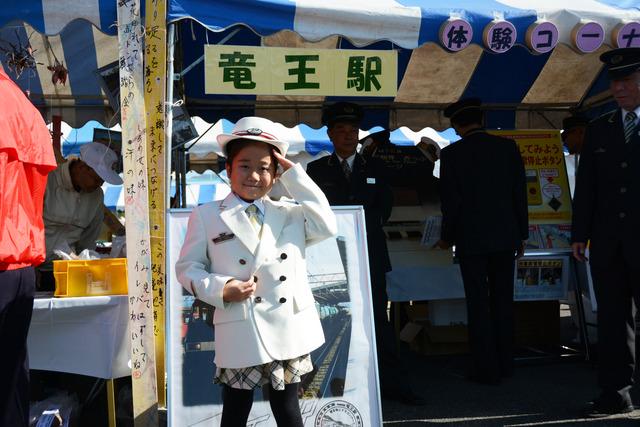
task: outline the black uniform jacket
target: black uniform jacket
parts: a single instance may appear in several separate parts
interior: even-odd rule
[[[632,248],[640,239],[640,127],[636,127],[630,142],[625,142],[620,108],[594,120],[588,125],[579,163],[574,201],[572,236],[574,242],[586,242],[590,239],[592,248],[605,247],[622,242],[632,243]]]
[[[391,213],[393,201],[392,191],[388,181],[388,170],[380,160],[374,158],[365,159],[357,153],[354,160],[350,182],[345,178],[338,158],[335,153],[309,163],[307,167],[307,173],[323,191],[331,205],[360,205],[364,206],[370,266],[372,272],[386,272],[392,270],[388,254],[385,236],[381,225],[387,221]]]
[[[526,190],[525,171],[518,147],[513,140],[491,135],[480,129],[471,132],[461,140],[443,149],[441,155],[440,189],[443,218],[441,238],[451,244],[455,244],[457,253],[462,254],[481,254],[518,249],[522,240],[528,239],[528,216]]]

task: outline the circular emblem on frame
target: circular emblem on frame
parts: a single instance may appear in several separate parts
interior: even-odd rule
[[[329,427],[338,426],[363,427],[363,422],[362,417],[356,407],[350,403],[342,400],[334,400],[324,405],[319,411],[315,420],[314,427]]]

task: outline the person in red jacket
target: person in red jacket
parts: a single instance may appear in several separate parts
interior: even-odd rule
[[[3,101],[3,106],[0,110],[0,313],[0,342],[2,346],[0,353],[0,426],[28,427],[29,403],[29,374],[26,342],[31,319],[36,278],[34,268],[45,259],[44,225],[42,215],[44,194],[48,173],[56,167],[56,163],[50,134],[40,114],[15,84],[0,67],[0,97]]]

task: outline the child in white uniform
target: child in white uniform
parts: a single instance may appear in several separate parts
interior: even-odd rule
[[[255,117],[246,117],[238,121],[232,133],[218,136],[218,141],[227,157],[227,170],[233,192],[222,201],[216,201],[195,208],[190,217],[186,236],[176,268],[176,274],[182,285],[199,299],[215,307],[214,319],[216,342],[216,382],[223,384],[223,402],[222,427],[245,426],[253,401],[253,389],[270,383],[269,400],[277,424],[284,426],[303,426],[298,403],[298,384],[302,375],[313,370],[309,353],[324,343],[324,336],[307,277],[305,250],[307,246],[335,235],[337,229],[334,215],[325,196],[299,165],[284,158],[289,144],[278,139],[274,124],[268,120]],[[297,203],[273,201],[266,196],[277,179]],[[275,175],[278,163],[284,171],[280,176]]]

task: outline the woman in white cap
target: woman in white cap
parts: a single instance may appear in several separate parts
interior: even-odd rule
[[[95,249],[96,242],[103,220],[103,203],[104,197],[101,186],[105,181],[116,186],[122,184],[122,179],[115,170],[118,158],[115,152],[103,144],[92,142],[82,146],[79,158],[74,157],[59,165],[57,169],[48,176],[44,202],[43,215],[45,230],[46,260],[39,268],[40,274],[38,289],[49,291],[55,288],[51,262],[56,248],[69,248],[78,253],[85,249]]]
[[[302,375],[313,370],[309,353],[323,344],[324,336],[307,276],[305,260],[305,247],[333,236],[337,230],[335,217],[324,194],[306,174],[302,167],[286,159],[287,142],[279,140],[275,124],[263,118],[245,117],[237,122],[232,133],[218,136],[218,141],[227,158],[227,172],[230,179],[232,192],[223,201],[215,201],[195,208],[190,217],[185,239],[175,270],[181,284],[197,298],[215,307],[214,318],[216,345],[215,363],[217,367],[215,381],[223,385],[223,409],[221,427],[245,426],[253,403],[253,389],[269,383],[269,401],[278,426],[303,426],[298,401],[298,384]],[[267,196],[277,178],[297,203],[273,201]],[[281,175],[275,174],[279,164],[283,171]]]

